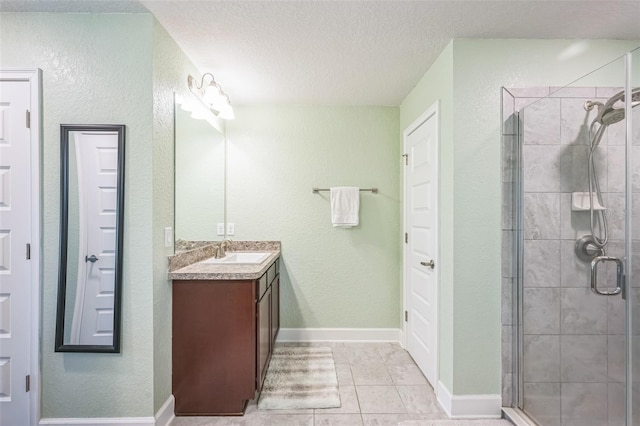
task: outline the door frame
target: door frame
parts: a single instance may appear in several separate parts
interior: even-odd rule
[[[0,80],[8,81],[28,81],[30,88],[30,115],[31,179],[30,183],[31,197],[31,238],[30,249],[31,271],[31,330],[30,343],[30,419],[32,425],[37,425],[40,418],[40,342],[41,278],[42,264],[41,249],[43,240],[41,207],[42,206],[41,175],[42,117],[42,69],[6,68],[0,68]]]
[[[435,252],[436,250],[436,261],[440,264],[440,174],[441,170],[440,165],[440,143],[441,139],[440,128],[440,100],[438,99],[403,131],[403,152],[407,154],[407,140],[408,136],[424,123],[431,118],[435,119],[436,134],[438,149],[437,161],[438,165],[437,181],[436,185],[437,191],[437,196],[438,210],[436,214],[436,221],[435,228],[437,231]],[[408,281],[407,272],[408,268],[407,259],[407,252],[408,244],[404,242],[403,236],[402,265],[402,289],[402,330],[401,343],[404,348],[407,349],[408,322],[404,320],[404,313],[408,308]],[[439,297],[440,293],[440,281],[441,275],[439,266],[436,270],[436,318],[435,332],[436,334],[436,376],[433,385],[435,391],[437,391],[439,379],[439,372],[440,358],[439,354],[440,342],[440,335],[439,331],[440,325],[440,301]],[[407,200],[407,166],[403,164],[403,232],[407,232],[407,215],[408,211]]]

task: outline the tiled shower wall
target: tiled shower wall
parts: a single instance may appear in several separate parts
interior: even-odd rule
[[[523,290],[523,409],[542,425],[624,425],[625,335],[625,307],[622,298],[598,296],[590,291],[589,265],[580,261],[574,254],[575,239],[590,233],[589,211],[571,211],[571,192],[588,192],[587,164],[590,140],[588,128],[596,114],[596,109],[588,112],[582,107],[587,100],[605,101],[621,89],[611,88],[560,88],[510,89],[503,97],[503,242],[503,405],[512,405],[514,322],[514,288],[516,271],[514,267],[514,213],[513,204],[517,131],[522,134],[524,235]],[[608,255],[622,258],[624,254],[624,192],[625,130],[624,121],[608,128],[596,152],[596,166],[609,223]],[[607,285],[615,284],[615,271],[609,266],[600,269],[599,281]],[[632,156],[640,159],[640,139],[637,131]],[[631,294],[636,307],[640,301],[637,286]],[[634,187],[640,200],[640,178]],[[634,208],[634,226],[640,225],[640,221]],[[633,114],[640,121],[640,107]],[[510,114],[519,110],[519,120]]]

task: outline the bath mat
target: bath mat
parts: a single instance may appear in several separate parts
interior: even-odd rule
[[[327,347],[279,347],[274,350],[266,376],[258,404],[258,409],[275,410],[283,410],[321,408],[336,408],[341,406],[336,371],[331,349]]]

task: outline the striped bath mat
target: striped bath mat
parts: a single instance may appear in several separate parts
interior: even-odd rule
[[[336,371],[331,349],[327,347],[279,347],[274,350],[268,369],[258,404],[259,409],[282,410],[319,408],[335,408],[341,406]]]

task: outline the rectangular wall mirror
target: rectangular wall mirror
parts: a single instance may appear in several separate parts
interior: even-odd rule
[[[124,203],[124,161],[125,125],[61,125],[61,196],[59,276],[55,351],[60,352],[120,352],[120,315],[122,284],[122,258]]]
[[[200,242],[224,240],[225,216],[225,186],[226,142],[224,132],[224,122],[198,104],[196,99],[182,98],[176,94],[174,106],[175,110],[175,251],[179,252],[197,247]],[[218,232],[218,224],[222,224],[223,233]]]

